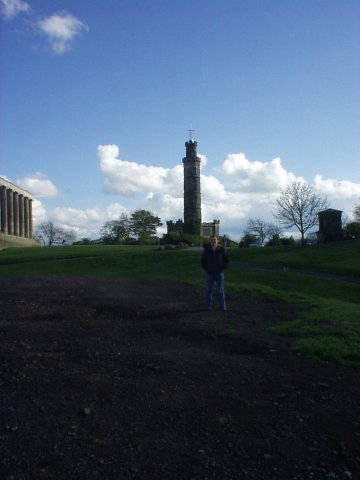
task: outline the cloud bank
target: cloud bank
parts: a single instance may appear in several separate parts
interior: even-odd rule
[[[235,190],[239,190],[253,192],[272,192],[279,188],[284,188],[288,183],[301,179],[297,177],[291,172],[287,172],[283,167],[280,158],[274,158],[271,162],[252,161],[248,160],[244,153],[235,153],[227,156],[222,166],[223,171],[227,177],[232,179],[232,185]]]
[[[182,195],[182,188],[181,184],[182,178],[182,166],[175,166],[173,169],[155,166],[148,166],[131,161],[118,159],[119,149],[116,145],[100,145],[98,148],[98,154],[100,161],[100,169],[105,178],[104,188],[104,192],[108,194],[119,194],[130,197],[142,193],[149,194],[149,192],[158,193],[170,193],[173,195]]]
[[[76,198],[72,207],[57,207],[47,211],[39,197],[56,197],[58,190],[54,183],[44,174],[39,172],[28,175],[14,182],[33,193],[36,198],[33,209],[35,224],[50,219],[63,227],[73,229],[79,238],[89,237],[98,239],[102,227],[106,221],[117,219],[123,213],[130,214],[137,209],[147,209],[159,216],[164,224],[158,231],[159,236],[166,231],[166,221],[183,219],[183,168],[182,164],[169,168],[153,165],[147,165],[133,161],[120,159],[118,145],[99,145],[97,151],[99,162],[99,169],[103,182],[103,197],[94,198],[94,204],[101,203],[111,195],[118,195],[118,200],[102,207],[92,205],[84,209],[76,208]],[[233,240],[239,240],[249,218],[259,218],[273,223],[274,200],[289,183],[296,180],[305,180],[284,168],[279,157],[268,162],[254,161],[247,159],[244,153],[232,153],[227,156],[219,168],[207,174],[208,168],[202,162],[201,187],[203,221],[221,220],[221,232],[228,234]],[[327,196],[331,207],[344,211],[345,215],[350,217],[354,205],[360,202],[360,184],[345,180],[328,179],[318,174],[309,182],[320,196]]]

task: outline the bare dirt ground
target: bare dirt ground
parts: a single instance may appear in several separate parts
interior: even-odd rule
[[[58,480],[81,479],[140,479],[249,479],[253,480],[360,479],[360,385],[358,372],[353,369],[318,363],[295,354],[291,349],[291,339],[268,331],[269,326],[282,319],[295,317],[298,307],[265,298],[254,299],[245,295],[228,294],[228,312],[202,311],[202,291],[182,283],[103,278],[52,276],[0,276],[0,480],[54,479]]]

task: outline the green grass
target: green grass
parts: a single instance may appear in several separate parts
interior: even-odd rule
[[[315,271],[360,276],[360,243],[333,243],[326,245],[298,247],[287,246],[267,248],[241,248],[234,250],[232,256],[240,262],[253,263],[276,264],[288,267],[299,268],[304,268]]]
[[[274,328],[278,332],[294,337],[294,349],[303,354],[319,360],[354,366],[360,366],[360,283],[345,282],[335,275],[347,275],[360,278],[360,244],[333,244],[328,246],[231,249],[231,266],[226,274],[226,289],[236,291],[245,291],[252,295],[263,294],[279,298],[285,301],[309,306],[296,317],[278,323]],[[11,248],[0,251],[0,274],[12,273],[23,274],[39,273],[154,278],[166,278],[203,286],[203,276],[199,261],[199,252],[184,250],[161,250],[157,247],[141,246],[99,246]],[[306,274],[307,270],[333,274],[329,277]],[[276,269],[263,269],[264,264],[269,267],[273,265]]]
[[[166,277],[186,280],[191,273],[188,269],[188,263],[181,261],[181,251],[163,251],[156,247],[140,246],[78,246],[64,247],[39,247],[19,249],[7,249],[0,251],[0,272],[19,273],[42,273],[78,275],[149,277]],[[186,257],[190,262],[194,252],[187,252]]]

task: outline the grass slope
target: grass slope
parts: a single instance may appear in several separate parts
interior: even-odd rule
[[[259,293],[279,297],[285,301],[302,303],[311,306],[301,316],[276,325],[275,330],[294,336],[294,349],[313,358],[354,366],[360,366],[360,244],[334,244],[333,245],[310,247],[287,247],[255,249],[231,249],[229,253],[231,258],[231,266],[226,274],[226,288],[235,291],[246,291],[254,296]],[[71,246],[46,248],[42,247],[5,249],[0,252],[0,274],[13,273],[44,273],[77,275],[126,276],[148,278],[165,278],[199,285],[203,285],[203,276],[199,262],[199,251],[179,250],[171,251],[161,250],[156,247],[128,246]],[[341,278],[342,274],[359,279],[358,283],[345,281]]]

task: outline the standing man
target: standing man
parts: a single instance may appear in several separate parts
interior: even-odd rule
[[[218,302],[221,310],[226,310],[224,287],[224,271],[228,265],[229,261],[225,249],[221,246],[218,245],[218,237],[214,235],[209,238],[210,244],[204,246],[204,250],[202,254],[201,261],[202,266],[206,272],[205,276],[206,280],[205,303],[205,309],[211,310],[212,293],[214,281],[217,284],[217,290]]]

